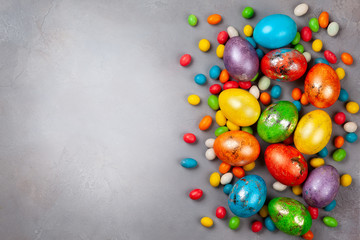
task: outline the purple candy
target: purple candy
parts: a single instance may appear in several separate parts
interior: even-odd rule
[[[313,170],[308,177],[304,184],[302,192],[303,193],[303,197],[306,203],[312,207],[321,208],[325,207],[333,201],[339,189],[340,183],[340,177],[338,171],[333,166],[329,165],[324,165]]]
[[[223,58],[225,67],[231,76],[239,81],[245,81],[243,82],[251,81],[255,77],[258,72],[259,68],[259,59],[255,50],[251,44],[246,40],[240,37],[232,37],[226,42]]]

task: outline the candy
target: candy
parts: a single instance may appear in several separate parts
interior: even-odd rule
[[[220,183],[223,185],[229,184],[232,180],[233,176],[233,174],[228,172],[229,173],[226,173],[223,175],[221,177]]]
[[[306,42],[310,41],[312,37],[312,32],[310,28],[306,26],[304,27],[303,27],[300,33],[301,37],[302,40]]]
[[[284,191],[287,187],[287,186],[283,184],[278,181],[277,181],[275,182],[274,182],[272,186],[274,190],[279,191],[279,192]]]
[[[241,178],[245,176],[245,172],[242,167],[233,167],[232,171],[234,176],[238,178]]]
[[[314,32],[318,32],[319,30],[319,23],[317,18],[311,18],[309,21],[309,25],[310,29]]]
[[[340,162],[338,161],[343,161],[345,159],[346,155],[347,155],[345,150],[341,148],[338,149],[334,152],[332,156],[334,160],[335,161]]]
[[[349,99],[349,95],[347,91],[345,89],[341,88],[340,93],[338,100],[344,102],[345,102]]]
[[[357,130],[357,124],[354,122],[347,122],[347,123],[343,125],[345,126],[343,126],[345,131],[349,133],[354,132]]]
[[[339,24],[335,22],[332,22],[328,25],[327,30],[328,35],[333,37],[333,36],[337,35],[337,34],[339,31]]]
[[[302,238],[304,238],[306,240],[312,240],[314,237],[314,235],[310,229],[308,232],[303,235],[302,234]]]
[[[192,26],[196,26],[198,21],[197,17],[195,15],[191,14],[190,16],[189,14],[188,21],[189,25]]]
[[[346,104],[346,109],[349,113],[354,114],[356,114],[359,110],[359,104],[355,102],[351,101]]]
[[[196,136],[194,134],[190,133],[186,133],[185,135],[184,133],[183,139],[186,143],[190,143],[191,144],[196,142]]]
[[[260,209],[259,214],[261,217],[266,218],[268,215],[268,209],[267,205],[265,205]]]
[[[352,56],[348,53],[345,52],[341,54],[341,60],[342,60],[344,64],[348,65],[352,65],[353,61],[353,60]]]
[[[247,19],[249,19],[253,17],[254,13],[254,9],[250,7],[245,7],[243,11],[242,12],[242,16]]]
[[[226,31],[223,31],[219,32],[219,33],[217,37],[217,40],[219,44],[225,44],[227,41],[229,37],[229,35]]]
[[[227,121],[226,117],[223,114],[221,110],[218,110],[216,113],[215,117],[216,123],[220,126],[225,126]]]
[[[253,38],[249,37],[244,38],[255,48],[256,48],[256,43]]]
[[[258,99],[260,95],[260,91],[258,87],[255,85],[254,85],[249,89],[249,93],[250,93],[257,99]]]
[[[214,144],[215,139],[214,138],[210,138],[205,141],[205,146],[209,148],[212,148]]]
[[[214,133],[217,137],[224,133],[229,131],[228,127],[224,126],[217,128]]]
[[[223,88],[224,90],[234,88],[239,88],[239,83],[235,81],[227,81],[223,86]]]
[[[351,175],[347,174],[343,174],[345,175],[342,175],[340,180],[341,186],[346,187],[350,186],[352,182],[352,178]]]
[[[331,227],[337,227],[338,223],[336,219],[332,217],[327,216],[323,218],[323,221],[326,226]]]
[[[216,157],[216,155],[213,148],[210,148],[206,150],[205,155],[206,159],[210,161],[214,160]]]
[[[345,70],[342,68],[340,67],[335,70],[339,78],[339,80],[342,80],[345,76]]]
[[[309,8],[307,4],[306,3],[302,3],[302,4],[297,5],[294,10],[294,15],[297,16],[302,16],[306,14]]]
[[[240,88],[248,90],[251,86],[252,86],[251,81],[243,82],[242,80],[240,83],[239,81],[239,86]]]
[[[250,171],[254,169],[256,164],[254,163],[256,162],[252,162],[248,164],[243,166],[243,169],[246,171]]]
[[[301,101],[293,101],[292,103],[295,105],[299,113],[299,111],[300,111],[302,106],[300,102]]]
[[[214,84],[209,87],[209,91],[210,93],[215,95],[219,94],[222,90],[221,86],[218,84]]]
[[[294,88],[292,91],[292,98],[295,100],[300,100],[302,95],[301,89],[297,88]]]
[[[334,199],[331,203],[326,206],[325,206],[324,210],[327,211],[332,211],[336,206],[336,200]]]
[[[249,127],[241,127],[241,131],[244,131],[249,133],[253,135],[253,129],[252,128],[248,126]]]
[[[262,92],[260,95],[260,99],[261,103],[265,105],[269,105],[271,101],[271,97],[270,94],[269,94],[266,92]]]
[[[209,179],[210,185],[214,187],[218,187],[220,183],[220,178],[221,180],[220,174],[216,172],[215,172],[211,174]]]
[[[203,194],[203,191],[200,189],[196,189],[192,190],[189,194],[189,197],[193,200],[197,200],[201,198]]]
[[[265,76],[262,76],[259,81],[258,84],[259,89],[263,91],[267,90],[270,86],[271,82],[269,78]]]
[[[208,97],[208,101],[207,102],[209,107],[214,110],[217,111],[219,109],[219,105],[218,98],[216,95],[211,95]]]
[[[294,38],[291,43],[292,45],[296,45],[300,42],[301,36],[299,32],[297,32]]]
[[[335,114],[334,117],[334,122],[339,125],[341,125],[345,122],[346,118],[346,116],[343,112],[339,112]]]
[[[308,210],[310,214],[312,219],[314,219],[314,220],[318,218],[319,212],[318,208],[314,207],[308,206]]]
[[[259,71],[255,76],[251,81],[251,82],[255,81],[258,77],[259,75]]]
[[[316,168],[324,165],[325,163],[324,159],[322,158],[312,158],[310,161],[310,165],[314,168]]]
[[[207,18],[207,22],[212,25],[216,25],[216,24],[220,23],[220,22],[222,19],[221,15],[217,14],[213,14],[211,15]]]
[[[299,44],[298,44],[294,46],[294,49],[300,52],[301,53],[305,52],[304,51],[304,49],[303,45]]]
[[[324,147],[321,151],[316,154],[318,155],[322,158],[325,158],[328,154],[328,152],[327,147]]]
[[[227,82],[229,80],[230,76],[226,69],[223,69],[220,74],[219,79],[220,82],[223,83]]]
[[[209,50],[211,45],[210,46],[210,42],[206,39],[201,39],[199,42],[198,46],[201,51],[206,52]]]
[[[198,95],[192,94],[193,95],[189,95],[187,99],[188,103],[192,105],[198,105],[200,102],[200,97]]]
[[[219,44],[216,50],[216,53],[217,57],[222,58],[223,58],[224,50],[225,50],[225,46],[223,44]]]
[[[180,59],[180,65],[183,66],[188,66],[191,62],[191,55],[189,54],[184,54]]]
[[[329,63],[326,59],[322,58],[317,58],[314,60],[314,64],[323,63],[329,65]]]
[[[252,26],[248,25],[246,25],[243,30],[243,31],[245,35],[245,36],[250,37],[253,35],[253,30]]]
[[[207,217],[205,217],[201,218],[201,221],[200,221],[203,226],[209,228],[213,226],[213,220],[211,218]]]
[[[210,78],[214,79],[218,79],[221,73],[221,68],[219,66],[215,65],[214,66],[213,65],[209,71],[209,74]]]
[[[320,52],[322,50],[323,44],[321,40],[319,39],[317,39],[313,41],[312,46],[313,51],[318,52]]]
[[[232,26],[230,26],[227,28],[227,32],[230,38],[239,36],[239,34],[237,30]]]
[[[227,213],[227,212],[225,208],[221,206],[219,206],[216,210],[216,217],[220,219],[226,218],[225,217]]]
[[[337,58],[335,54],[328,50],[324,51],[324,56],[327,61],[333,64],[335,64],[337,62]]]
[[[228,120],[226,124],[226,125],[230,131],[240,130],[240,127]]]
[[[293,193],[298,196],[302,194],[302,189],[301,185],[296,185],[298,186],[293,186],[292,189]]]
[[[195,159],[191,158],[184,158],[186,159],[182,159],[180,163],[182,167],[187,168],[195,168],[197,165],[197,161]]]
[[[349,133],[345,136],[345,140],[350,143],[353,143],[357,141],[358,137],[356,134],[357,133]]]
[[[227,173],[231,169],[231,165],[227,163],[223,162],[219,165],[219,172],[223,174]]]
[[[207,130],[210,127],[212,123],[212,117],[208,115],[207,115],[203,117],[199,124],[199,129],[203,131]]]
[[[204,85],[206,83],[206,79],[207,80],[205,75],[203,74],[197,74],[194,78],[195,83],[197,83],[199,85]]]
[[[322,28],[327,28],[327,27],[329,23],[329,14],[325,11],[320,14],[318,19],[319,25]]]
[[[257,221],[253,222],[251,227],[252,231],[256,233],[257,232],[261,231],[262,227],[262,223],[260,221]]]
[[[310,62],[311,58],[311,54],[308,52],[304,52],[303,54],[306,59],[307,62]]]
[[[240,218],[236,216],[232,217],[229,221],[229,224],[228,225],[230,229],[235,230],[239,227],[240,223]]]
[[[336,148],[341,148],[343,145],[345,140],[344,139],[342,136],[337,136],[334,140],[334,144]]]
[[[263,50],[258,48],[257,50],[256,48],[256,52],[258,56],[259,60],[261,60],[265,54],[264,54]]]
[[[276,230],[276,227],[270,216],[269,216],[267,217],[266,217],[264,222],[265,226],[268,230],[272,232]]]
[[[227,195],[229,195],[233,187],[233,185],[231,184],[226,184],[223,189],[223,192]]]
[[[278,85],[276,85],[272,87],[271,92],[271,97],[276,99],[280,97],[281,95],[282,90],[280,86]]]

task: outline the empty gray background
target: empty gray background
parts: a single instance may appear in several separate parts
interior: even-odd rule
[[[209,162],[204,157],[204,139],[214,136],[215,123],[208,132],[200,132],[196,126],[204,114],[215,114],[207,105],[208,87],[216,81],[209,80],[207,86],[198,86],[193,81],[194,74],[207,72],[213,64],[224,65],[215,55],[217,33],[232,24],[240,31],[247,24],[254,26],[262,18],[270,14],[283,13],[292,17],[301,29],[311,17],[316,17],[324,10],[329,11],[331,20],[339,23],[341,29],[338,36],[331,39],[322,28],[314,37],[324,40],[324,49],[330,49],[339,57],[344,50],[353,54],[356,63],[350,68],[339,61],[334,67],[343,66],[347,74],[341,85],[348,90],[352,100],[359,101],[360,5],[359,0],[307,1],[311,8],[304,17],[295,17],[292,10],[301,1],[252,1],[198,1],[190,0],[174,1],[56,0],[50,1],[0,0],[0,176],[0,239],[5,240],[76,240],[197,239],[296,239],[279,231],[272,233],[265,229],[256,235],[250,231],[251,221],[262,219],[259,215],[241,221],[240,229],[233,231],[227,227],[228,220],[216,220],[214,212],[218,205],[227,206],[227,199],[221,188],[215,189],[208,184],[209,173],[217,170],[220,161]],[[320,219],[314,221],[312,229],[316,239],[359,239],[359,144],[344,143],[349,155],[340,164],[327,157],[326,162],[335,166],[341,174],[348,173],[353,176],[353,184],[347,188],[341,188],[336,198],[338,205],[331,213],[320,211],[320,218],[329,214],[339,220],[339,226],[334,229],[327,228]],[[268,199],[278,196],[289,196],[302,201],[288,189],[283,193],[276,193],[271,186],[274,180],[267,171],[263,159],[265,145],[262,141],[262,153],[252,173],[261,175],[268,183]],[[178,164],[183,157],[192,157],[198,160],[199,168],[187,171]],[[302,87],[303,79],[291,83],[279,83],[283,88],[282,99],[290,100],[291,89],[296,86]],[[201,201],[191,201],[187,195],[192,188],[202,188],[206,194]],[[213,48],[207,53],[200,52],[196,46],[201,38],[210,39]],[[192,65],[184,69],[178,64],[179,57],[186,52],[193,55]],[[187,145],[181,140],[185,132],[194,132],[200,140],[194,145]],[[207,16],[214,13],[222,14],[223,20],[218,26],[210,26],[206,21]],[[257,11],[254,19],[246,20],[241,17],[242,8],[249,5]],[[188,104],[185,98],[194,92],[202,97],[202,104],[195,107]],[[202,215],[214,218],[215,226],[209,230],[199,224]],[[191,28],[186,22],[189,14],[197,14],[199,25]],[[327,110],[331,115],[339,110],[344,111],[344,103],[338,102]],[[341,127],[333,124],[334,135],[345,135]],[[359,115],[346,114],[348,119],[360,123]],[[304,43],[305,49],[320,58],[321,53],[314,54],[309,43]],[[307,105],[301,114],[315,108]],[[332,138],[327,147],[333,152]]]

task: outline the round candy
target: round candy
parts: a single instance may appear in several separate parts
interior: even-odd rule
[[[206,159],[210,161],[214,160],[216,157],[216,155],[213,148],[210,148],[206,150],[205,155]]]
[[[233,174],[228,172],[229,173],[226,173],[223,175],[221,177],[220,183],[223,185],[229,184],[231,181],[233,177]]]
[[[258,84],[259,89],[263,91],[267,90],[270,86],[271,82],[269,78],[265,76],[262,76],[259,81]]]
[[[198,46],[201,51],[206,52],[209,50],[211,45],[210,46],[210,42],[206,39],[201,39],[199,42]]]
[[[259,213],[261,217],[266,218],[268,215],[268,209],[267,205],[265,205],[260,209]]]
[[[300,109],[301,111],[301,106],[302,106],[300,102],[301,101],[293,101],[292,103],[295,105],[299,113]]]
[[[345,52],[341,54],[341,60],[342,60],[344,64],[348,65],[352,65],[353,61],[353,60],[352,56],[348,53]]]
[[[349,113],[354,114],[356,114],[359,110],[359,104],[355,102],[350,101],[350,103],[349,101],[346,105],[346,109]]]
[[[223,83],[227,82],[229,80],[230,76],[226,69],[223,69],[220,74],[219,79],[220,82]]]
[[[217,40],[219,44],[225,44],[227,41],[229,37],[228,33],[226,31],[223,31],[219,32],[219,33],[217,37]]]
[[[341,88],[340,93],[338,99],[340,101],[345,102],[349,99],[349,95],[347,91],[345,89]]]
[[[256,48],[256,52],[258,56],[259,60],[261,60],[265,54],[264,54],[263,50],[258,48],[257,50]]]
[[[216,111],[219,109],[219,105],[218,98],[216,95],[210,95],[208,98],[208,106],[212,109]]]
[[[215,95],[220,93],[222,90],[221,85],[217,84],[214,84],[209,87],[209,91],[210,93]]]
[[[180,65],[183,66],[188,66],[191,62],[191,55],[189,54],[184,54],[180,59]]]
[[[237,30],[232,26],[229,26],[227,29],[228,34],[230,38],[236,37],[240,35],[239,34]]]
[[[227,121],[226,125],[230,131],[236,130],[240,130],[240,127],[236,125],[230,121]]]
[[[217,137],[223,134],[224,133],[229,131],[228,127],[224,126],[217,128],[214,133]]]
[[[308,210],[310,214],[312,219],[314,219],[314,220],[318,218],[319,212],[318,208],[313,207],[309,206],[308,205]]]
[[[310,165],[314,168],[316,168],[324,165],[325,163],[324,159],[322,158],[312,158],[310,161]]]
[[[271,98],[270,94],[269,94],[266,92],[262,92],[260,95],[260,99],[261,103],[265,105],[269,105],[271,102]]]
[[[198,105],[200,102],[200,97],[198,95],[192,94],[193,95],[189,95],[187,99],[189,103],[189,104],[194,105]]]
[[[212,148],[215,140],[214,138],[210,138],[205,141],[205,146],[209,148]]]
[[[239,88],[239,83],[236,81],[228,81],[223,85],[223,89],[225,90],[233,88]]]
[[[318,155],[322,158],[324,158],[328,155],[328,151],[326,145],[322,150],[317,153],[317,155]]]
[[[337,35],[337,34],[339,30],[339,24],[335,22],[332,22],[328,25],[327,30],[328,35],[333,37],[333,36]]]
[[[311,58],[311,54],[308,52],[304,52],[303,54],[306,59],[307,62],[310,62]]]
[[[243,89],[247,90],[252,86],[251,81],[246,81],[248,82],[239,82],[239,87]]]
[[[214,66],[213,65],[209,71],[209,74],[210,78],[214,79],[218,79],[221,73],[221,68],[219,66],[215,65]]]
[[[206,79],[207,80],[205,75],[203,74],[197,74],[194,78],[195,83],[197,83],[199,85],[204,85],[206,83]]]
[[[282,90],[280,86],[278,85],[276,85],[272,87],[271,92],[271,97],[276,99],[280,97],[281,95]]]
[[[223,44],[219,44],[216,50],[216,54],[219,58],[223,58],[223,55],[225,47]]]
[[[220,23],[220,22],[222,19],[221,15],[217,14],[213,14],[211,15],[207,18],[207,22],[212,25],[216,25],[216,24]]]
[[[235,230],[239,227],[240,223],[240,218],[236,216],[232,217],[229,221],[229,224],[228,225],[230,229]]]
[[[245,36],[250,37],[253,35],[253,30],[252,26],[248,25],[246,25],[243,30],[243,31],[245,35]]]
[[[245,7],[243,11],[242,12],[242,16],[247,19],[249,19],[253,17],[254,13],[254,9],[250,7]]]
[[[329,16],[328,12],[325,11],[320,14],[318,19],[319,25],[322,28],[327,28],[327,27],[329,23]]]
[[[298,196],[301,195],[302,191],[302,189],[301,185],[296,185],[298,186],[293,186],[292,189],[293,193]]]
[[[216,172],[215,172],[211,174],[209,179],[210,185],[214,187],[218,187],[220,183],[220,178],[221,180],[220,174]]]
[[[203,191],[200,189],[196,189],[192,190],[189,194],[189,197],[193,200],[197,200],[201,198],[203,194]]]
[[[342,175],[340,180],[341,186],[346,187],[350,186],[352,182],[352,178],[351,175],[347,174],[343,174],[345,175]]]
[[[306,240],[312,240],[314,237],[314,235],[310,229],[308,232],[303,235],[302,234],[302,238],[304,238]]]
[[[269,216],[267,217],[266,217],[264,222],[265,226],[268,230],[272,232],[276,230],[276,227],[270,216]]]
[[[350,143],[353,143],[357,141],[358,137],[356,134],[357,133],[349,133],[345,136],[345,140]]]
[[[216,121],[216,123],[220,126],[225,126],[227,121],[226,117],[223,114],[221,110],[218,110],[216,113],[215,117]]]
[[[299,44],[298,44],[294,46],[294,49],[300,52],[301,53],[305,52],[304,51],[304,49],[303,45]]]
[[[258,99],[260,95],[260,91],[258,87],[255,85],[254,85],[249,89],[249,93],[250,93],[257,99]]]
[[[322,58],[317,58],[314,60],[314,64],[315,64],[323,63],[329,65],[329,63],[326,59]]]
[[[324,56],[327,61],[333,64],[335,64],[337,62],[337,58],[335,54],[328,50],[324,51]]]
[[[341,125],[345,122],[346,118],[346,116],[343,112],[339,112],[335,114],[334,117],[334,122],[339,125]]]
[[[354,122],[346,122],[348,123],[344,124],[344,130],[349,133],[354,132],[357,130],[357,124]]]
[[[190,16],[189,14],[188,21],[189,25],[192,26],[196,26],[197,24],[198,19],[197,18],[195,15],[191,14]]]
[[[253,222],[251,227],[252,231],[256,233],[257,232],[261,231],[262,227],[262,223],[260,221],[257,221]]]
[[[310,29],[314,32],[318,32],[319,28],[319,23],[317,18],[311,18],[309,21],[309,25]]]
[[[302,4],[297,5],[294,10],[294,15],[297,16],[302,16],[306,14],[309,8],[307,4],[306,3],[302,3]]]
[[[186,159],[182,159],[180,163],[182,167],[187,168],[195,168],[197,165],[197,161],[195,159],[191,158],[184,158]]]
[[[323,221],[326,226],[331,227],[337,227],[338,223],[336,219],[332,217],[327,216],[323,218]]]
[[[220,219],[226,218],[225,217],[227,212],[225,208],[221,206],[219,206],[216,210],[216,217]]]
[[[245,176],[245,172],[243,168],[241,167],[233,167],[232,171],[234,176],[238,177],[236,178],[241,178]]]
[[[334,199],[331,203],[326,206],[325,206],[324,210],[327,211],[332,211],[336,206],[336,200]]]
[[[246,171],[250,171],[254,169],[256,164],[254,163],[256,162],[252,162],[248,164],[243,166],[243,169]]]
[[[210,127],[212,123],[212,117],[208,115],[207,115],[203,117],[199,124],[199,129],[203,131],[207,130]]]
[[[274,190],[279,191],[280,191],[280,192],[285,190],[287,187],[288,186],[281,183],[278,181],[277,181],[272,184],[274,185],[272,185]]]
[[[343,145],[345,140],[344,139],[342,136],[337,136],[334,140],[334,144],[336,148],[341,148]]]
[[[233,187],[233,185],[231,184],[226,184],[223,189],[223,192],[227,195],[229,195]]]
[[[345,70],[342,68],[340,67],[335,70],[339,78],[339,80],[342,80],[345,76]]]
[[[294,38],[291,43],[292,45],[296,45],[300,42],[301,36],[299,32],[297,32]]]
[[[253,135],[253,129],[250,127],[241,127],[241,131],[244,131],[249,133]]]
[[[318,52],[320,52],[323,46],[323,44],[321,40],[319,39],[317,39],[313,41],[312,46],[313,51]]]
[[[185,135],[184,133],[183,139],[186,143],[190,143],[191,144],[196,142],[196,136],[194,134],[190,133],[186,133]]]
[[[209,228],[213,226],[213,220],[211,218],[207,217],[205,217],[201,218],[201,221],[200,221],[203,226]]]
[[[256,48],[256,43],[253,38],[249,37],[244,38],[255,48]]]
[[[312,37],[312,32],[310,28],[306,26],[304,27],[303,27],[300,33],[301,37],[302,40],[306,42],[310,41]]]
[[[227,163],[223,162],[219,165],[219,172],[223,174],[227,173],[231,169],[231,165]]]

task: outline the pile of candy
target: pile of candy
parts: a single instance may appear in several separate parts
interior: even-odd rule
[[[338,62],[336,55],[328,50],[324,50],[324,58],[315,58],[313,66],[307,66],[311,60],[311,52],[304,52],[304,47],[300,44],[301,40],[307,42],[313,40],[313,35],[321,28],[327,29],[328,35],[332,37],[339,33],[339,25],[335,22],[329,23],[329,14],[323,11],[318,18],[311,18],[308,25],[298,32],[296,23],[291,17],[281,14],[270,15],[260,20],[254,29],[251,25],[247,25],[242,29],[246,39],[242,38],[234,27],[229,26],[226,31],[219,32],[217,39],[219,44],[215,54],[224,61],[224,70],[216,65],[210,68],[209,77],[220,82],[209,87],[210,95],[207,100],[208,106],[215,111],[215,120],[218,126],[214,133],[216,137],[207,139],[204,143],[208,149],[205,154],[206,159],[211,160],[220,159],[219,171],[211,174],[209,179],[210,185],[216,188],[223,184],[223,191],[228,197],[228,207],[235,216],[231,217],[228,224],[229,228],[234,230],[239,227],[240,217],[246,218],[258,213],[264,218],[263,222],[257,221],[253,222],[251,228],[253,232],[260,232],[264,225],[270,231],[280,230],[291,235],[300,235],[306,239],[312,239],[314,235],[311,231],[312,221],[318,218],[320,207],[329,212],[337,206],[335,198],[340,186],[346,187],[351,184],[353,178],[348,174],[339,175],[335,167],[325,164],[324,158],[328,155],[327,145],[330,140],[332,132],[332,121],[328,113],[322,110],[314,110],[301,117],[298,112],[309,103],[318,108],[324,109],[331,106],[338,100],[346,103],[347,113],[355,114],[360,110],[357,102],[349,101],[349,95],[346,90],[341,88],[340,82],[345,76],[345,70],[340,67],[335,70],[329,65]],[[294,199],[283,197],[274,198],[265,206],[267,190],[265,181],[259,175],[248,175],[244,173],[255,168],[255,162],[260,156],[260,145],[251,126],[256,127],[257,135],[264,141],[270,144],[264,152],[264,159],[268,170],[276,181],[272,186],[277,191],[282,192],[290,185],[295,195],[301,195],[308,206]],[[343,126],[347,136],[335,136],[334,144],[337,149],[332,156],[333,160],[338,162],[345,159],[347,153],[342,147],[345,141],[352,143],[358,139],[356,134],[357,126],[355,122],[346,122],[346,114],[339,112],[332,118],[335,123]],[[278,101],[270,105],[273,99],[279,99],[283,91],[279,85],[274,85],[268,93],[272,80],[290,82],[301,78],[305,73],[304,92],[298,88],[294,88],[291,95],[294,101]],[[208,115],[203,117],[199,124],[199,130],[206,131],[213,125],[213,117]],[[305,15],[308,10],[308,5],[303,3],[294,8],[294,15],[298,17]],[[181,166],[185,168],[194,168],[199,165],[194,158],[186,158],[181,161]],[[207,52],[212,45],[208,39],[200,39],[198,47],[203,52]],[[220,23],[223,19],[219,14],[213,14],[208,17],[207,22],[212,25]],[[197,200],[202,198],[204,192],[200,189],[194,189],[189,194],[190,199]],[[335,218],[327,216],[322,219],[327,227],[336,227],[338,223]],[[323,44],[320,39],[314,39],[312,45],[312,51],[317,52],[322,51]],[[350,66],[353,62],[352,55],[344,52],[340,55],[343,63]],[[221,220],[227,215],[226,207],[221,206],[216,209],[215,216]],[[205,85],[208,77],[200,73],[193,78],[196,84]],[[193,57],[185,53],[180,59],[181,66],[189,66]],[[242,13],[243,18],[250,19],[254,16],[254,8],[246,7]],[[187,132],[183,138],[186,143],[191,144],[196,142],[196,135]],[[197,106],[200,102],[200,96],[190,95],[188,99],[189,104]],[[213,220],[209,217],[202,217],[201,224],[205,227],[213,226]],[[308,162],[315,169],[308,173],[308,164],[303,155],[319,155]],[[188,20],[189,25],[195,27],[198,21],[196,15],[189,15]],[[266,108],[261,113],[260,101]],[[240,179],[232,185],[234,177]],[[271,49],[265,55],[264,49]],[[294,48],[285,48],[291,44]]]

